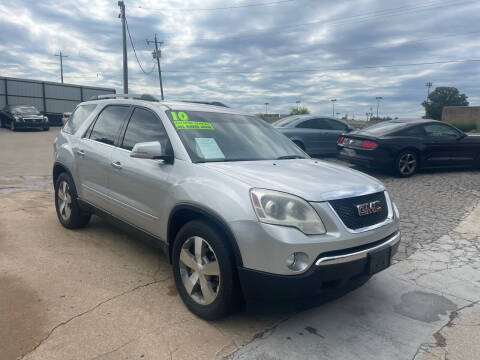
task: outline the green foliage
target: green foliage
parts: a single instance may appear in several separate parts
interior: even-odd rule
[[[370,121],[387,121],[392,120],[392,118],[388,116],[386,117],[380,117],[372,116],[370,119]]]
[[[469,132],[476,131],[477,129],[477,124],[474,122],[470,121],[454,121],[450,124],[467,133]]]
[[[290,115],[297,115],[310,114],[310,111],[305,107],[300,107],[299,109],[295,108],[292,108]]]
[[[467,106],[470,104],[467,100],[468,97],[464,94],[460,94],[457,88],[453,87],[437,87],[434,91],[429,94],[428,101],[423,101],[421,105],[425,108],[426,112],[425,118],[428,118],[437,120],[441,120],[443,107],[446,106]]]

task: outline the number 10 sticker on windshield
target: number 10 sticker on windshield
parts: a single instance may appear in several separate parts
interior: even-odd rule
[[[176,128],[182,130],[194,129],[209,130],[215,130],[212,124],[208,122],[197,121],[193,121],[189,120],[189,116],[184,112],[178,112],[171,111],[171,115],[173,119]]]

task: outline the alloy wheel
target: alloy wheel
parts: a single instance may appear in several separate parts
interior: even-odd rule
[[[202,305],[207,305],[213,302],[217,297],[221,282],[220,270],[216,255],[209,243],[204,238],[197,236],[192,236],[186,240],[182,246],[179,259],[179,267],[181,279],[186,291],[194,301]]]
[[[66,181],[62,181],[59,185],[59,186],[57,193],[57,197],[58,205],[59,212],[64,221],[68,221],[70,217],[71,213],[71,195],[69,186],[67,182]]]
[[[405,153],[400,157],[398,167],[399,165],[399,170],[402,175],[411,175],[415,170],[417,165],[417,161],[415,157],[412,153]]]

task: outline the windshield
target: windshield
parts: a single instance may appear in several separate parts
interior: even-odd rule
[[[269,125],[254,116],[248,116],[224,113],[193,111],[166,111],[168,116],[174,125],[193,162],[232,161],[242,161],[296,158],[308,158],[293,142],[275,130]]]
[[[18,106],[20,107],[16,107],[12,108],[12,113],[15,113],[27,115],[38,115],[39,113],[39,111],[33,106]]]
[[[401,122],[395,122],[385,121],[387,122],[382,122],[372,126],[363,129],[357,132],[358,134],[375,135],[383,135],[400,129],[407,125],[407,123]]]

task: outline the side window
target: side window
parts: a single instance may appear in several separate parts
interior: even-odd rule
[[[425,136],[425,132],[422,126],[414,126],[404,131],[403,134],[409,136],[417,136],[421,137]]]
[[[343,123],[332,119],[321,119],[325,121],[326,121],[332,130],[338,130],[343,131],[347,130],[347,126]]]
[[[74,134],[78,129],[95,109],[97,105],[95,104],[90,104],[88,105],[82,105],[78,106],[68,120],[62,130],[70,134]]]
[[[447,136],[456,137],[460,135],[460,133],[454,129],[446,125],[442,124],[429,124],[424,126],[425,131],[428,137],[440,137]]]
[[[311,119],[305,121],[301,123],[296,126],[298,128],[320,129],[331,129],[325,119]]]
[[[124,119],[130,110],[130,106],[125,106],[111,105],[113,106],[108,106],[101,112],[96,121],[94,125],[90,135],[90,139],[110,145],[114,145],[116,138],[123,123]]]
[[[158,141],[162,144],[162,148],[166,146],[168,139],[164,126],[160,119],[151,111],[140,108],[136,108],[133,113],[128,124],[121,147],[127,150],[131,150],[135,144],[143,142]]]

